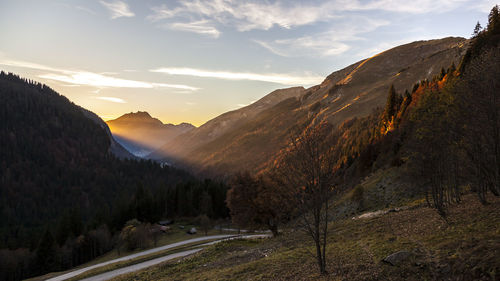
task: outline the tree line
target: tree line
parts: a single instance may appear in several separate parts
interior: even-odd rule
[[[475,192],[481,203],[487,204],[487,192],[500,197],[500,20],[499,9],[496,5],[491,11],[486,29],[476,26],[471,43],[458,68],[454,65],[441,69],[440,73],[431,80],[418,81],[411,90],[400,94],[392,85],[389,90],[385,107],[375,111],[367,117],[347,120],[336,129],[326,123],[316,123],[314,116],[302,126],[291,131],[289,141],[267,168],[255,175],[244,172],[233,175],[227,200],[233,222],[244,227],[267,227],[275,236],[280,234],[278,226],[293,222],[292,226],[304,231],[314,242],[315,255],[320,273],[327,274],[325,250],[327,243],[330,201],[357,184],[372,172],[390,167],[399,167],[413,187],[407,196],[424,196],[430,206],[446,219],[448,205],[461,202],[463,192]],[[358,187],[353,193],[359,202],[363,200],[363,190]]]
[[[105,130],[84,115],[81,108],[43,84],[21,78],[17,75],[0,72],[0,189],[0,280],[17,280],[56,270],[63,270],[90,260],[110,250],[120,242],[119,235],[128,221],[136,219],[143,223],[152,225],[162,218],[193,217],[204,214],[213,219],[228,217],[228,211],[225,204],[226,185],[217,181],[196,179],[185,171],[144,160],[118,159],[109,153],[110,140]]]

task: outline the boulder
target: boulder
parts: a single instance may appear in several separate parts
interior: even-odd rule
[[[398,266],[400,264],[405,260],[409,258],[409,257],[413,254],[407,251],[400,251],[390,255],[383,259],[383,261],[390,264],[394,266]]]
[[[186,233],[191,234],[196,234],[197,233],[197,229],[193,227],[194,228],[192,228]]]

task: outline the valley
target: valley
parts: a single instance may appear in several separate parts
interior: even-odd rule
[[[18,22],[17,27],[0,30],[5,46],[0,48],[0,280],[455,280],[500,280],[500,7],[488,1],[445,1],[405,3],[371,0],[363,2],[321,1],[307,3],[275,1],[185,1],[134,3],[124,0],[80,1],[62,4],[56,1],[25,3],[0,0],[0,21]],[[25,16],[26,6],[51,17]],[[468,26],[474,17],[487,18],[485,25]]]

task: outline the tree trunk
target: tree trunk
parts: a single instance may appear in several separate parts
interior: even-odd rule
[[[271,224],[270,223],[269,228],[273,235],[273,237],[277,237],[279,234],[279,232],[277,224]]]

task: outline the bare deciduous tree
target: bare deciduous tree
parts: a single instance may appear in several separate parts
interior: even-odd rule
[[[287,187],[295,196],[297,214],[300,228],[310,236],[314,242],[317,261],[321,274],[326,274],[326,251],[329,216],[328,217],[329,202],[335,190],[334,185],[335,165],[337,161],[336,152],[333,146],[333,128],[326,121],[314,126],[312,125],[296,133],[291,139],[287,147],[281,151],[275,163],[274,173],[278,182],[282,185]]]

